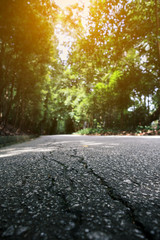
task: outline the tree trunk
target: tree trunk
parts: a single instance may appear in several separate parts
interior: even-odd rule
[[[155,4],[156,18],[156,34],[157,42],[158,56],[158,60],[160,63],[160,38],[159,40],[160,33],[160,29],[159,31],[160,26],[159,19],[160,21],[159,16],[159,10],[160,0],[155,0]]]
[[[123,129],[124,125],[124,113],[122,109],[121,111],[121,117],[120,121],[121,131]]]
[[[149,124],[153,121],[158,120],[160,115],[160,103],[156,111],[150,116],[148,124]]]
[[[5,114],[4,117],[4,127],[5,127],[8,121],[9,114],[13,103],[13,93],[14,83],[12,83],[10,91],[9,101],[7,105],[7,109]]]

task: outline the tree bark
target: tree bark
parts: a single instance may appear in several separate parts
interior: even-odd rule
[[[156,18],[156,32],[157,42],[158,56],[158,60],[160,63],[160,38],[159,40],[160,36],[160,29],[159,31],[160,26],[159,19],[160,21],[159,16],[159,10],[160,0],[155,0],[155,4]]]
[[[160,103],[156,111],[151,115],[149,119],[149,123],[151,123],[151,122],[159,119],[160,113]]]

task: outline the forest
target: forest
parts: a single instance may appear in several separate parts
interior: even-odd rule
[[[60,7],[55,1],[49,0],[0,0],[0,121],[1,131],[7,126],[11,126],[15,129],[19,129],[27,133],[41,134],[71,133],[85,128],[98,129],[118,129],[125,130],[130,129],[134,130],[139,126],[149,126],[153,120],[159,120],[160,114],[160,0],[90,0],[88,7],[88,14],[84,15],[85,5],[80,1],[72,5],[68,5],[65,9]],[[67,53],[63,60],[59,37],[60,35]]]

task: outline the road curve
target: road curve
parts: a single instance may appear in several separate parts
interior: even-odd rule
[[[128,136],[97,136],[56,135],[54,136],[42,136],[34,140],[0,149],[0,239],[15,240],[124,240],[160,240],[160,137],[152,136],[142,137]]]

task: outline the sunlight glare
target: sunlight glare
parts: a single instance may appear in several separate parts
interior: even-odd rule
[[[78,3],[78,0],[55,0],[56,4],[61,8],[63,9],[70,5]]]
[[[88,0],[55,0],[55,2],[59,7],[63,9],[67,7],[68,6],[75,4],[79,2],[80,3],[86,4],[90,1]]]
[[[87,18],[89,14],[89,10],[90,0],[55,0],[55,2],[61,9],[65,10],[65,8],[71,5],[73,5],[77,3],[82,4],[84,5],[84,9],[82,13],[82,23],[85,29],[86,26],[87,28]],[[72,44],[74,40],[75,39],[73,39],[65,34],[66,33],[63,33],[58,30],[59,28],[59,26],[57,24],[56,35],[59,41],[59,46],[58,46],[60,57],[63,61],[67,61],[68,57],[68,54],[69,48],[65,46],[65,43],[66,41],[71,43],[72,46]]]

